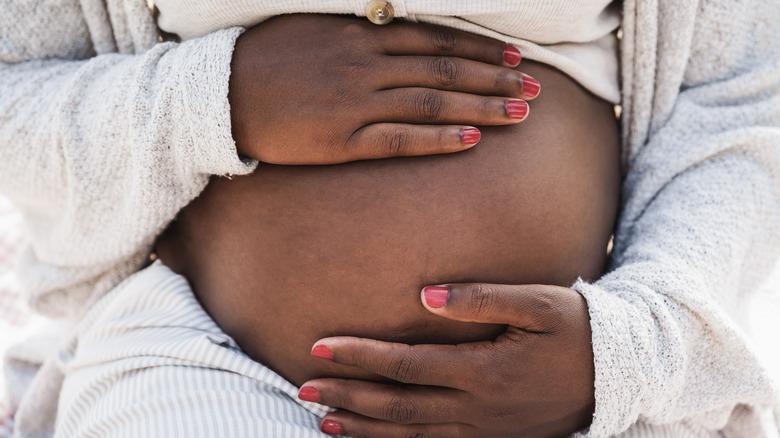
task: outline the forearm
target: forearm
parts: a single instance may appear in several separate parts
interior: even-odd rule
[[[33,293],[46,294],[73,287],[88,288],[109,270],[133,260],[137,264],[156,236],[184,205],[200,193],[211,174],[244,174],[253,170],[253,164],[240,161],[231,135],[229,106],[227,98],[232,48],[240,29],[231,29],[181,44],[163,43],[139,55],[106,54],[83,60],[36,60],[0,66],[0,144],[0,190],[16,201],[27,221],[33,250],[27,253],[28,268],[44,268],[53,275],[29,275]]]
[[[638,420],[659,424],[682,420],[699,421],[705,428],[723,424],[736,404],[760,404],[769,402],[772,395],[771,382],[752,351],[738,321],[751,293],[769,269],[769,261],[777,258],[778,246],[770,247],[776,235],[765,234],[780,220],[780,212],[763,208],[771,202],[778,206],[778,194],[772,192],[777,182],[760,173],[760,166],[724,159],[704,166],[672,183],[634,227],[636,233],[616,269],[593,285],[578,283],[574,287],[587,298],[590,309],[596,370],[596,389],[597,409],[592,431],[596,437],[616,433]],[[714,181],[720,179],[719,190],[695,184],[698,178]],[[728,179],[729,171],[735,170],[735,175],[754,175],[750,178]],[[741,206],[724,212],[721,205]],[[688,187],[698,187],[683,192],[674,189]],[[756,183],[766,190],[756,190]]]
[[[624,136],[626,175],[623,187],[623,204],[613,252],[613,271],[594,285],[579,283],[574,287],[586,296],[590,309],[596,370],[596,413],[591,431],[595,437],[616,434],[638,420],[658,423],[684,419],[710,429],[722,427],[736,403],[763,404],[772,392],[765,373],[756,360],[740,327],[749,295],[765,280],[778,257],[780,213],[780,94],[780,52],[774,43],[780,10],[775,2],[749,1],[736,5],[731,2],[715,1],[688,7],[646,8],[644,2],[627,2],[624,17]]]

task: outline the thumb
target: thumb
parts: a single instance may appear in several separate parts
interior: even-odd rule
[[[511,325],[529,331],[545,332],[548,328],[556,326],[567,313],[567,309],[572,299],[583,300],[578,293],[568,288],[544,285],[506,285],[475,283],[460,283],[424,287],[421,293],[421,298],[424,305],[431,313],[453,320],[468,322],[503,324]]]

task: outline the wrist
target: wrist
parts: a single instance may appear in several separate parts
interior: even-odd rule
[[[243,32],[236,38],[231,56],[229,68],[228,92],[227,96],[230,115],[230,125],[231,135],[235,144],[236,152],[239,157],[251,157],[249,144],[250,140],[248,125],[247,93],[249,86],[246,82],[249,76],[246,72],[251,71],[251,66],[247,65],[249,58],[246,53],[247,33]]]

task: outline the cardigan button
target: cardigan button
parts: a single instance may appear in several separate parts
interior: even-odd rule
[[[384,25],[392,21],[394,17],[394,10],[392,4],[387,1],[371,1],[366,7],[365,13],[368,20],[377,25]]]

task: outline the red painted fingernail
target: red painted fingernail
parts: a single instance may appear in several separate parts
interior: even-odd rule
[[[511,67],[516,67],[520,63],[522,58],[521,53],[517,48],[508,44],[504,46],[503,56],[506,64]]]
[[[476,128],[471,127],[461,130],[461,138],[464,145],[469,146],[474,146],[480,141],[481,137],[481,132]]]
[[[523,96],[528,99],[532,99],[536,97],[540,94],[541,86],[539,82],[535,79],[527,75],[523,75]]]
[[[506,104],[505,104],[507,116],[513,119],[521,120],[525,118],[529,111],[529,107],[526,101],[520,100],[507,100]]]
[[[322,422],[320,428],[322,432],[332,435],[340,435],[343,433],[343,429],[341,425],[337,422],[332,420],[327,419]]]
[[[319,403],[321,399],[319,391],[315,388],[310,386],[304,386],[299,390],[298,397],[301,401],[302,400],[315,403]]]
[[[331,360],[333,359],[333,350],[328,347],[324,345],[317,345],[312,349],[311,354],[312,355],[319,358]]]
[[[449,287],[445,286],[427,286],[423,288],[423,294],[427,305],[432,308],[440,308],[444,306],[447,302],[449,298],[450,292]]]

